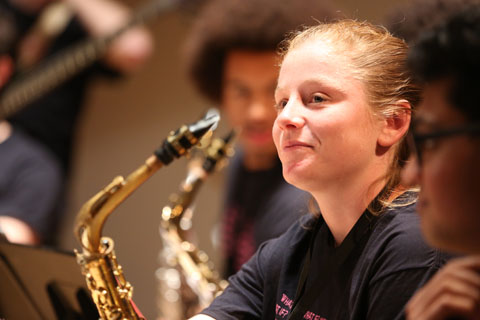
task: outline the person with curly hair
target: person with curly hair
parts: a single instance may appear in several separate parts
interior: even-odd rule
[[[427,241],[434,246],[449,251],[465,255],[451,261],[436,274],[433,279],[412,298],[407,307],[408,319],[480,319],[480,291],[480,217],[477,198],[480,193],[480,111],[477,95],[480,84],[480,5],[475,5],[456,15],[436,29],[421,36],[418,42],[409,55],[409,62],[415,74],[424,84],[423,100],[419,107],[412,128],[412,142],[416,156],[405,168],[404,179],[406,184],[420,185],[419,204],[417,208],[421,218],[421,227]]]
[[[480,0],[412,0],[405,4],[399,5],[390,10],[384,19],[384,23],[388,30],[394,35],[405,40],[410,44],[415,43],[421,33],[432,29],[437,25],[442,23],[450,17],[460,12],[465,8],[475,4],[480,4]]]
[[[271,133],[276,114],[273,97],[277,79],[279,58],[277,51],[279,44],[287,34],[303,26],[332,19],[337,14],[328,0],[281,0],[213,0],[206,3],[196,18],[185,45],[185,65],[194,85],[202,95],[220,107],[229,125],[238,131],[236,154],[229,167],[226,196],[222,217],[221,233],[223,248],[225,277],[235,273],[251,257],[262,242],[280,235],[302,215],[308,211],[308,198],[305,193],[286,183],[282,176],[281,165],[276,152]]]

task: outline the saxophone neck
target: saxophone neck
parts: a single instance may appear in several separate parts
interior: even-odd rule
[[[200,187],[207,176],[207,172],[203,169],[199,163],[191,164],[187,176],[180,185],[178,192],[170,194],[169,199],[170,203],[162,209],[162,219],[166,222],[172,222],[177,225],[183,217],[185,212],[191,205]]]
[[[76,219],[74,231],[78,240],[87,252],[96,253],[100,252],[100,242],[104,223],[113,210],[161,167],[170,163],[175,159],[184,155],[209,131],[216,126],[220,118],[218,113],[211,112],[203,118],[192,124],[181,126],[178,130],[171,132],[158,149],[154,151],[154,154],[147,159],[144,164],[137,169],[125,179],[121,176],[117,177],[108,185],[99,192],[83,205]]]
[[[202,184],[211,173],[220,166],[220,165],[227,157],[231,156],[233,151],[232,144],[236,133],[232,130],[227,135],[222,138],[218,138],[211,140],[209,145],[205,151],[205,156],[202,161],[198,158],[190,161],[187,176],[181,184],[178,192],[171,194],[169,198],[170,204],[164,207],[162,211],[162,219],[167,222],[175,221],[177,225],[179,221],[191,205]]]
[[[132,173],[125,179],[121,176],[117,176],[113,181],[99,192],[83,205],[77,217],[75,225],[75,233],[82,246],[90,252],[98,253],[100,249],[100,243],[103,227],[109,215],[131,194],[160,168],[164,165],[153,155],[147,159],[145,163]]]

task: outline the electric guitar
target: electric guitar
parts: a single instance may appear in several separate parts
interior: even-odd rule
[[[132,27],[144,22],[157,15],[173,9],[183,1],[181,0],[154,0],[147,3],[135,11],[128,23],[112,33],[102,37],[92,37],[60,52],[31,70],[23,74],[19,75],[7,84],[0,96],[0,121],[7,118],[38,98],[49,92],[85,69],[104,56],[110,44],[121,35]]]

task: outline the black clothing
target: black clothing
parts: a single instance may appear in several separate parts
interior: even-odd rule
[[[50,154],[41,146],[27,136],[17,130],[13,130],[11,136],[0,145],[0,215],[10,216],[23,221],[31,227],[45,240],[52,236],[56,221],[54,210],[61,192],[61,174],[60,167],[54,156]]]
[[[343,264],[339,268],[325,266],[335,262],[331,259],[344,243],[335,248],[333,237],[326,224],[322,222],[314,241],[313,254],[306,284],[307,289],[313,284],[320,284],[314,302],[303,316],[304,319],[383,319],[388,320],[404,318],[404,307],[415,291],[423,285],[445,262],[447,256],[427,246],[422,237],[414,205],[391,208],[380,215],[372,226],[372,230],[363,239],[359,239]],[[302,218],[282,236],[263,244],[249,262],[235,275],[229,279],[230,285],[203,313],[218,319],[287,319],[291,312],[298,282],[308,249],[313,226],[316,219],[309,215]],[[313,281],[319,275],[321,280]],[[321,272],[327,268],[327,273]]]
[[[94,75],[102,74],[111,76],[115,75],[115,72],[103,66],[99,62],[82,71],[78,74],[42,97],[31,103],[23,108],[8,119],[15,127],[20,128],[38,141],[47,146],[58,158],[66,174],[70,167],[72,148],[77,121],[80,117],[88,84]],[[52,43],[44,59],[53,57],[60,52],[86,38],[88,35],[77,19],[72,19],[65,29]],[[38,16],[25,14],[17,9],[7,0],[0,0],[0,9],[12,12],[14,17],[19,39],[33,26]],[[14,81],[18,74],[14,74],[10,83]]]
[[[308,212],[308,203],[309,195],[286,182],[283,177],[281,164],[278,158],[274,167],[267,170],[249,171],[242,165],[243,155],[237,152],[229,168],[228,188],[223,219],[222,238],[224,246],[224,255],[226,260],[225,269],[225,276],[227,277],[237,272],[244,263],[248,261],[262,243],[270,239],[280,236],[293,224],[297,221],[300,216]]]

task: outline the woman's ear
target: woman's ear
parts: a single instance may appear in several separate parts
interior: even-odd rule
[[[395,112],[384,119],[383,126],[377,141],[378,145],[382,147],[390,147],[400,140],[407,132],[410,124],[411,118],[411,107],[410,103],[406,100],[399,100],[396,105],[399,107]]]

